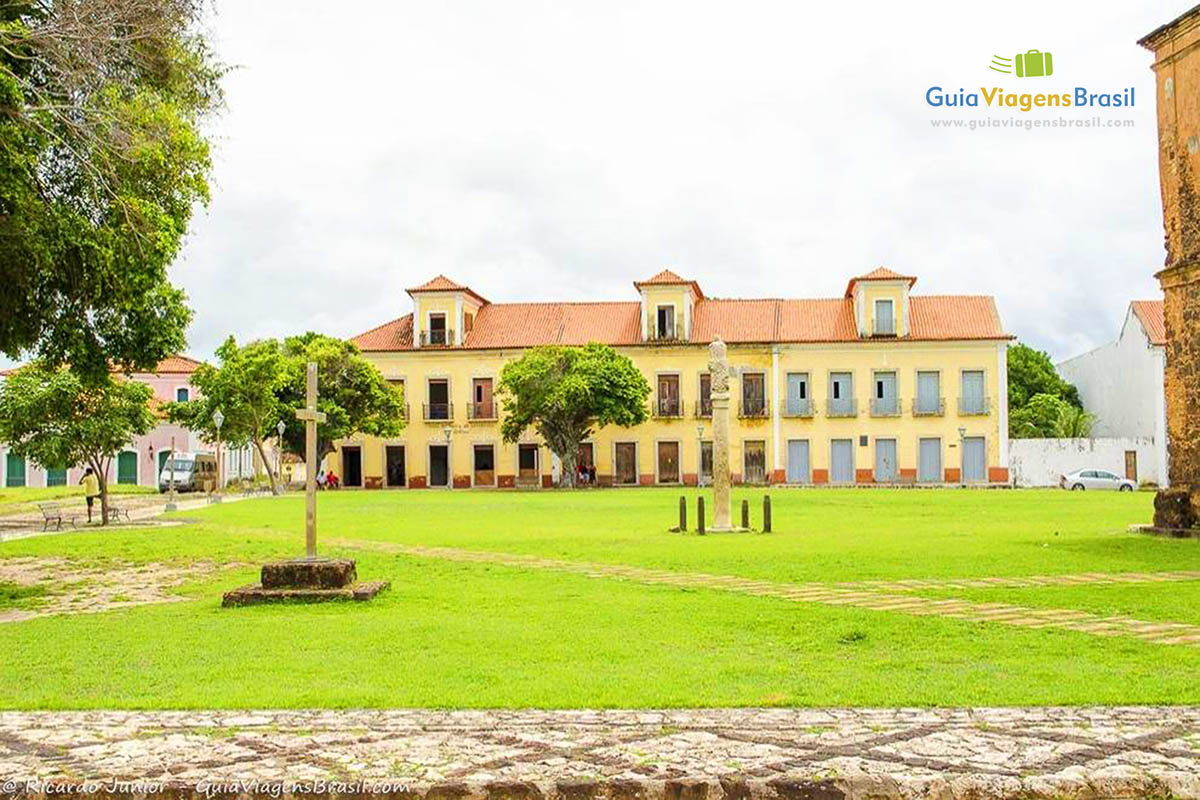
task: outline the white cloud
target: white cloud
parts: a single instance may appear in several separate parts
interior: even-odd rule
[[[995,294],[1008,330],[1063,357],[1114,337],[1129,299],[1158,296],[1153,274],[1163,259],[1150,57],[1134,40],[1184,10],[1180,3],[1110,4],[1013,2],[970,10],[962,3],[818,5],[783,2],[362,2],[351,17],[337,4],[290,0],[223,1],[212,23],[219,53],[239,68],[227,79],[229,110],[218,122],[214,199],[197,221],[173,276],[189,293],[197,315],[190,336],[193,354],[204,357],[230,332],[242,339],[312,329],[348,336],[409,311],[405,289],[442,271],[494,300],[633,298],[630,282],[669,265],[721,296],[826,296],[839,294],[849,276],[883,263],[920,276],[919,292]],[[1034,48],[1053,51],[1057,75],[1038,87],[1136,88],[1135,129],[1056,132],[932,130],[923,92],[929,87],[1028,86],[986,70],[991,56]]]

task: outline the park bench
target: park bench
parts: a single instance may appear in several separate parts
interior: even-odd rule
[[[52,522],[56,524],[56,530],[61,530],[64,520],[69,520],[73,527],[75,526],[76,514],[72,512],[65,513],[60,503],[39,503],[37,505],[43,516],[43,531],[47,530],[50,523]]]
[[[119,520],[122,514],[124,515],[126,522],[132,522],[128,508],[114,502],[110,500],[108,507],[109,520]]]

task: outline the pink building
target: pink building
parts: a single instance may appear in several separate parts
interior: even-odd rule
[[[108,477],[111,483],[157,486],[160,472],[174,441],[175,449],[180,451],[215,452],[215,447],[187,429],[164,421],[145,435],[138,437],[113,458]],[[80,480],[84,470],[80,467],[49,469],[10,453],[6,445],[0,442],[0,483],[3,487],[74,485]],[[188,357],[176,355],[163,360],[153,373],[133,373],[130,379],[149,385],[153,390],[157,402],[184,401],[194,398],[196,391],[191,382],[191,376],[200,363]],[[252,476],[255,471],[251,447],[232,449],[224,448],[224,473],[228,480]]]

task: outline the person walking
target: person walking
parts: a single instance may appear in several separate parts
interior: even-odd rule
[[[88,523],[92,522],[93,505],[96,498],[100,496],[100,491],[98,478],[92,467],[87,467],[79,482],[84,488],[85,499],[87,508],[87,517]]]

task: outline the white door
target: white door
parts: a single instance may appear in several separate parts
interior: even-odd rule
[[[808,483],[810,478],[810,457],[808,440],[788,440],[787,482],[792,483]]]
[[[845,439],[836,439],[831,441],[831,463],[830,480],[834,483],[853,483],[855,476],[854,471],[853,440]]]

